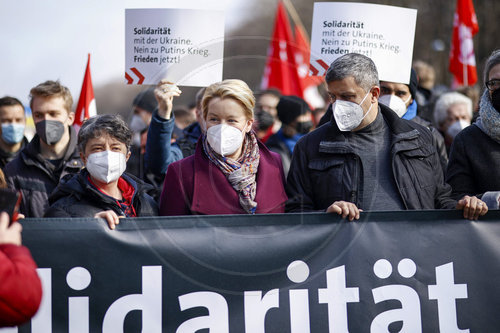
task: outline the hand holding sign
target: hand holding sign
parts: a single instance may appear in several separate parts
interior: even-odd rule
[[[171,82],[166,79],[162,79],[158,84],[154,91],[155,97],[158,103],[158,115],[165,119],[170,119],[172,111],[173,105],[173,98],[178,96],[182,93],[180,89],[175,84]]]

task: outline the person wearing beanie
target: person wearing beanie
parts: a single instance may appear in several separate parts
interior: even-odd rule
[[[379,102],[387,106],[395,112],[400,118],[413,121],[429,129],[434,137],[434,144],[440,158],[440,162],[444,175],[448,161],[448,156],[443,136],[441,134],[430,122],[418,116],[418,107],[416,97],[418,82],[418,78],[414,69],[411,69],[410,83],[409,84],[385,81],[380,80],[380,93]]]
[[[289,170],[292,153],[296,143],[299,139],[310,131],[313,127],[311,110],[308,105],[303,99],[296,96],[282,96],[277,106],[277,115],[282,124],[281,128],[267,140],[266,145],[270,150],[280,154],[283,164],[285,175],[287,175]]]
[[[399,117],[404,119],[411,120],[417,116],[417,103],[415,97],[418,81],[416,73],[412,68],[409,84],[385,81],[380,81],[381,92],[379,102],[389,107],[400,116]]]
[[[139,133],[149,126],[152,116],[153,111],[157,108],[157,102],[154,95],[154,89],[149,89],[141,91],[139,94],[137,94],[132,103],[133,109],[133,113],[132,118],[130,124],[130,129],[135,133]]]

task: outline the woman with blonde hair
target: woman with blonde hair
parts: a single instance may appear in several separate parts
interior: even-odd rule
[[[224,214],[284,213],[284,204],[287,198],[284,189],[284,175],[280,156],[271,152],[258,140],[253,130],[255,99],[252,92],[244,81],[232,79],[212,84],[206,89],[202,102],[203,118],[206,130],[201,136],[197,144],[195,154],[169,165],[166,175],[160,200],[160,215]],[[167,95],[178,90],[177,86],[161,82],[156,90]]]

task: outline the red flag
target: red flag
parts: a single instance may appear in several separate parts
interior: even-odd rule
[[[476,16],[474,9],[472,0],[457,0],[457,5],[454,17],[453,33],[450,54],[450,59],[449,70],[454,76],[456,81],[462,85],[474,85],[477,81],[477,76],[476,65],[473,46],[473,36],[477,33],[479,29]]]
[[[312,108],[323,107],[326,103],[318,91],[317,86],[324,82],[324,76],[309,76],[310,44],[307,35],[301,25],[295,25],[294,33],[295,35],[295,46],[296,50],[295,53],[296,57],[295,57],[298,73],[303,91],[303,97],[310,106]]]
[[[301,85],[301,80],[299,77],[295,57],[296,49],[290,25],[286,11],[282,2],[279,1],[272,38],[269,45],[268,54],[264,75],[261,85],[262,90],[272,88],[279,89],[283,95],[294,95],[303,98],[303,89]]]
[[[323,77],[319,76],[309,76],[309,69],[310,47],[309,41],[306,33],[301,26],[295,25],[294,33],[295,35],[296,57],[295,58],[298,70],[299,76],[302,82],[302,87],[305,89],[312,86],[317,86],[323,82]]]
[[[78,129],[82,126],[83,121],[97,114],[93,88],[91,77],[90,68],[90,54],[88,54],[88,59],[81,91],[75,113],[75,120],[73,126]]]

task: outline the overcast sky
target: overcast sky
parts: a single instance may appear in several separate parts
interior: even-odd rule
[[[42,1],[26,0],[0,1],[0,20],[1,24],[0,37],[2,48],[0,55],[0,96],[10,95],[18,98],[27,105],[30,88],[48,79],[59,80],[71,90],[76,104],[79,96],[88,54],[91,53],[91,71],[94,87],[115,80],[124,80],[124,29],[125,19],[124,8],[182,8],[226,10],[226,31],[238,25],[244,18],[242,14],[248,6],[248,1],[240,0],[95,0],[78,1],[48,0]]]

